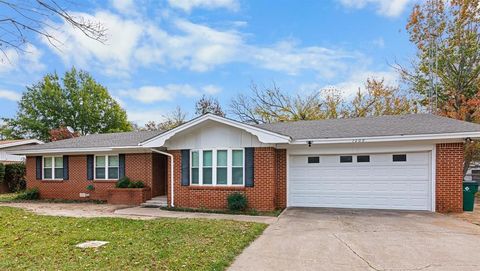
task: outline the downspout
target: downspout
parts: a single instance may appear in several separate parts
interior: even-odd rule
[[[154,149],[151,149],[152,152],[154,152],[165,155],[169,157],[170,157],[170,164],[171,170],[170,168],[171,175],[170,173],[171,181],[171,198],[170,207],[174,207],[174,157],[172,154]]]

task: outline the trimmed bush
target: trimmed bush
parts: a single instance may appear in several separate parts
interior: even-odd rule
[[[25,179],[26,169],[25,164],[21,163],[17,163],[13,164],[7,164],[5,167],[5,180],[10,191],[13,192],[17,192],[22,191],[26,189],[26,183]]]
[[[231,194],[227,197],[228,209],[232,211],[244,211],[247,207],[247,199],[245,195],[241,193],[237,192]]]
[[[135,181],[130,183],[132,184],[128,187],[131,188],[144,188],[145,186],[143,182],[141,181]]]
[[[120,178],[116,183],[116,188],[128,188],[130,186],[131,182],[129,178],[125,176],[125,177]]]
[[[144,188],[145,186],[143,182],[141,181],[132,181],[127,177],[122,177],[122,178],[118,180],[116,184],[116,188]]]
[[[32,189],[27,189],[27,190],[19,194],[16,199],[23,200],[35,200],[39,199],[40,194],[38,188],[30,188]]]
[[[95,188],[94,185],[91,184],[86,187],[86,188],[88,191],[92,191],[96,189]]]
[[[1,163],[0,164],[0,184],[2,184],[4,182],[5,178],[5,165]]]

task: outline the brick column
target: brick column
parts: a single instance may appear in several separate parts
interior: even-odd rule
[[[462,188],[463,176],[464,150],[463,143],[443,143],[436,145],[436,211],[441,213],[456,212],[463,212],[463,186]]]
[[[286,150],[284,149],[277,149],[276,152],[276,172],[277,174],[276,179],[277,183],[276,188],[276,208],[286,208],[287,187],[286,180],[286,158],[287,160],[286,154]]]

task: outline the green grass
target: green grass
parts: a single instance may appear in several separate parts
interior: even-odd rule
[[[0,270],[222,270],[229,266],[235,257],[266,228],[265,224],[220,220],[174,219],[140,220],[117,218],[80,218],[41,216],[16,208],[0,207]],[[79,249],[74,245],[90,240],[110,241],[106,246],[96,249]]]
[[[18,193],[14,193],[0,194],[0,203],[3,202],[30,202],[35,201],[35,202],[56,203],[89,203],[102,204],[106,203],[106,201],[96,200],[76,200],[56,199],[45,199],[29,200],[19,199],[18,197],[21,193],[22,192]]]
[[[195,208],[167,207],[162,207],[159,209],[170,211],[191,212],[210,213],[225,214],[242,215],[263,216],[269,216],[278,217],[284,209],[277,209],[273,211],[259,211],[252,209],[247,210],[243,211],[218,210],[207,209],[201,208]]]
[[[0,194],[0,202],[10,202],[15,201],[17,196],[18,196],[18,193],[8,193],[4,194]]]

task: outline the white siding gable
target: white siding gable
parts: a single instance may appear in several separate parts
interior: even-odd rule
[[[230,126],[225,124],[212,121],[206,121],[196,126],[181,132],[180,132],[165,142],[165,146],[168,149],[192,149],[217,148],[221,147],[228,148],[257,147],[263,147],[274,146],[270,144],[261,143],[257,137],[241,129]]]

